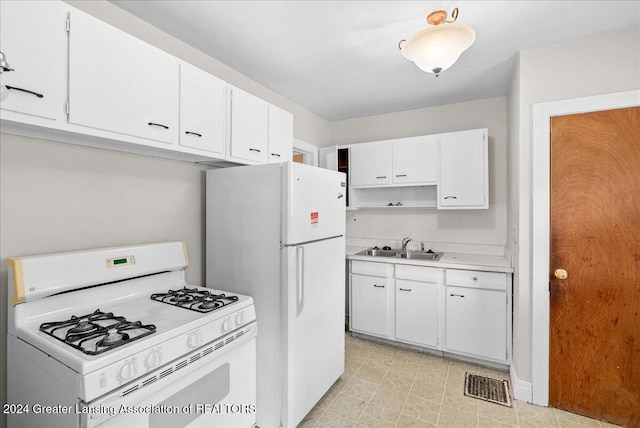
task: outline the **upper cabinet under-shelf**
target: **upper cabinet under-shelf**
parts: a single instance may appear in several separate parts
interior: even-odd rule
[[[15,71],[3,73],[3,84],[14,88],[0,106],[0,116],[3,132],[128,152],[214,164],[219,166],[287,161],[291,159],[293,142],[293,115],[247,93],[247,98],[260,108],[249,108],[243,103],[228,105],[227,83],[214,76],[61,1],[0,2],[2,21],[0,47]],[[259,143],[260,157],[248,156],[241,150]]]
[[[480,129],[348,145],[341,148],[348,151],[349,167],[348,171],[349,183],[350,209],[373,208],[388,208],[485,209],[489,207],[488,198],[488,129]]]

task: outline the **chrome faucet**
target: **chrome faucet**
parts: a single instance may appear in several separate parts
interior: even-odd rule
[[[413,240],[408,237],[406,237],[402,239],[402,245],[401,249],[404,250],[406,250],[407,244]]]

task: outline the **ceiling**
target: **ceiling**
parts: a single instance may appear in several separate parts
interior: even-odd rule
[[[115,4],[329,121],[339,120],[506,95],[517,53],[523,50],[587,35],[640,25],[640,1],[299,1],[157,1],[111,0]],[[426,27],[425,15],[440,8],[450,12],[455,7],[459,8],[458,23],[469,25],[476,30],[476,41],[453,66],[438,77],[420,70],[411,62],[403,58],[397,46],[399,41]]]

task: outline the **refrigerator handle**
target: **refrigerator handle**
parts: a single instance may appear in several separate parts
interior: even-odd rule
[[[304,247],[298,246],[296,249],[296,293],[297,299],[296,303],[297,315],[298,317],[300,315],[304,307]]]

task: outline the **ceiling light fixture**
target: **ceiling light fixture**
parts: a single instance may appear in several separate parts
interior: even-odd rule
[[[468,26],[455,23],[458,16],[458,8],[454,8],[451,15],[452,20],[447,21],[447,12],[443,10],[438,10],[431,13],[426,17],[427,22],[433,26],[416,33],[407,40],[401,40],[398,45],[404,57],[414,62],[421,70],[432,73],[437,77],[440,73],[453,65],[464,51],[474,43],[476,35],[474,30]]]

